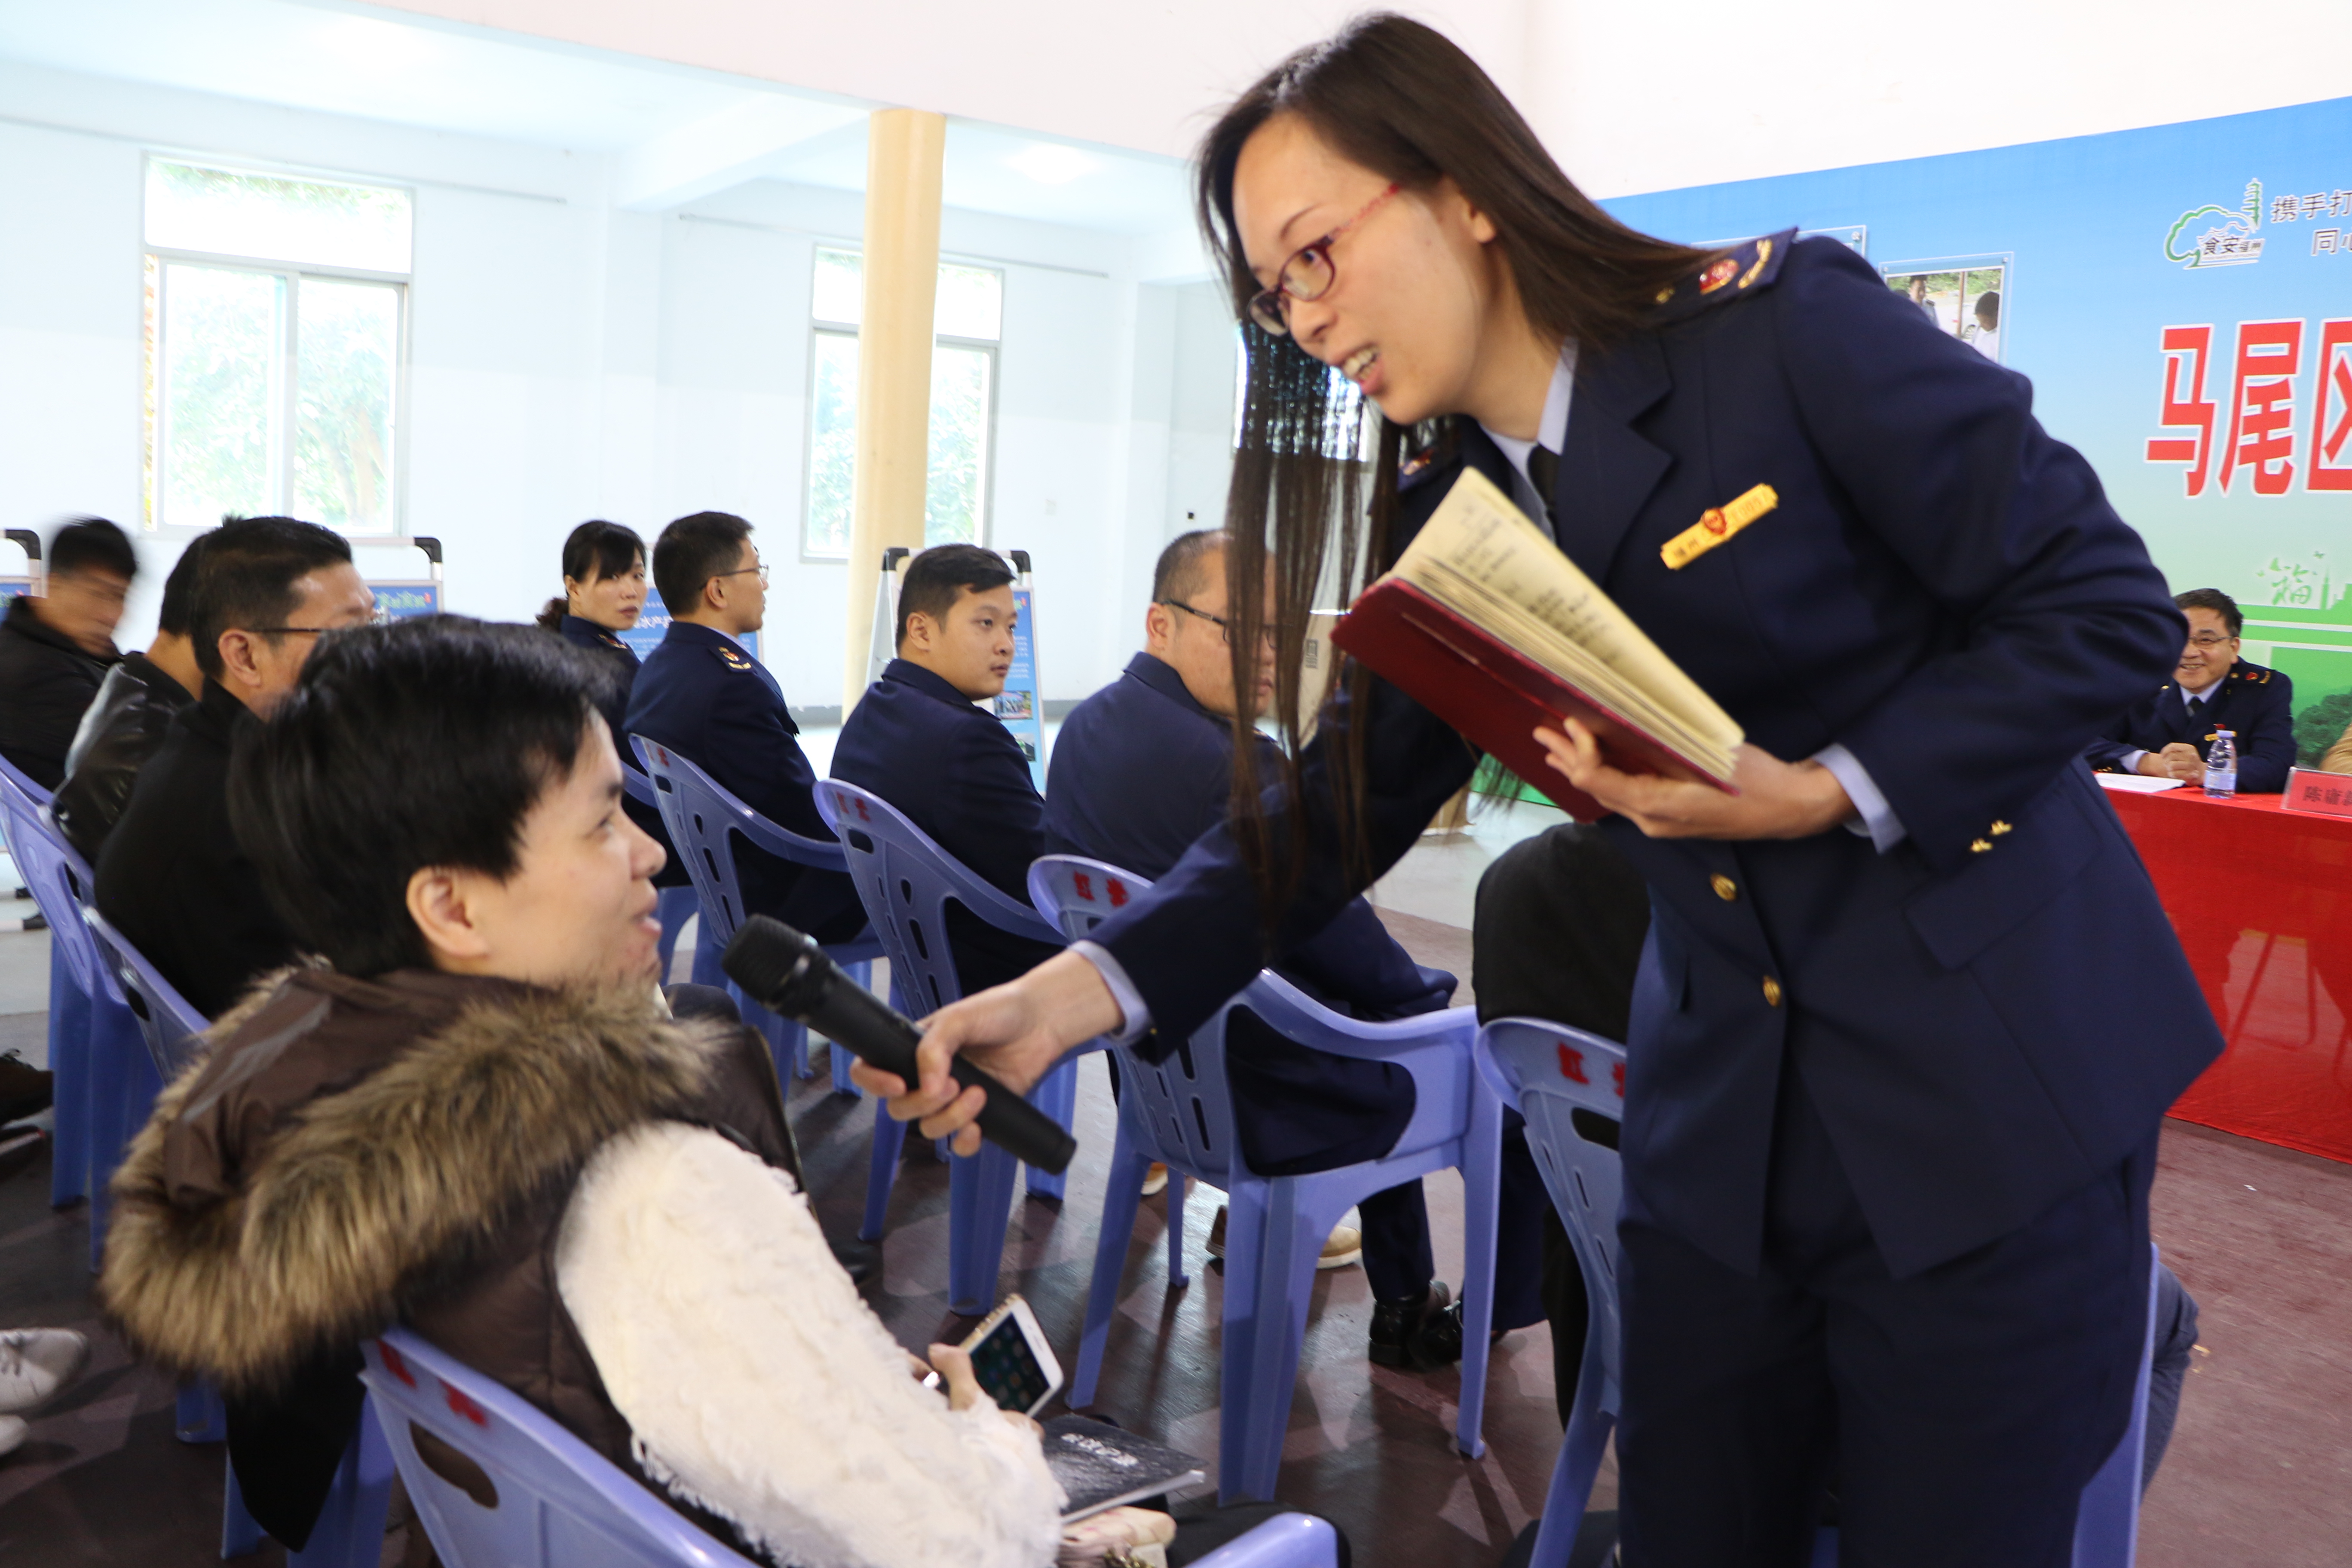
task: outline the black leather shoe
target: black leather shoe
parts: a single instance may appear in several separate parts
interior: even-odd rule
[[[854,1238],[846,1241],[829,1241],[829,1247],[836,1260],[847,1273],[855,1285],[861,1287],[878,1277],[882,1268],[883,1256],[881,1245]]]
[[[1459,1303],[1451,1303],[1448,1287],[1442,1281],[1434,1283],[1418,1299],[1376,1300],[1367,1354],[1374,1363],[1393,1368],[1424,1370],[1459,1361],[1462,1350],[1462,1327]]]

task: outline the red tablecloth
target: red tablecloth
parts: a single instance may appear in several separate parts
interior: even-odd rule
[[[2285,812],[2277,794],[2214,801],[2188,787],[2154,795],[2109,791],[2108,797],[2138,848],[2226,1037],[2226,1053],[2180,1098],[2173,1114],[2229,1131],[2352,1163],[2352,820]]]

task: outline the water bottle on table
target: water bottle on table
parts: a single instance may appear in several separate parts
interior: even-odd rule
[[[2233,732],[2227,729],[2218,729],[2209,747],[2205,763],[2203,787],[2208,798],[2233,798],[2236,790],[2237,764]]]

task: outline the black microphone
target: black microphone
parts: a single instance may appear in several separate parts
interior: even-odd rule
[[[911,1088],[918,1082],[917,1052],[922,1031],[912,1022],[849,977],[814,939],[770,917],[755,914],[745,921],[720,957],[721,969],[751,999],[828,1037],[875,1067],[897,1075]],[[1065,1173],[1077,1144],[1074,1137],[1049,1116],[982,1069],[959,1056],[950,1058],[951,1074],[961,1086],[980,1085],[988,1094],[977,1121],[983,1136],[1032,1166],[1057,1175]]]

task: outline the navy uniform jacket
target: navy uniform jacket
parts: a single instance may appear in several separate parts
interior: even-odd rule
[[[1199,837],[1223,822],[1230,800],[1232,733],[1230,724],[1194,700],[1176,669],[1149,653],[1138,653],[1118,679],[1082,701],[1064,721],[1054,746],[1045,800],[1045,836],[1048,851],[1092,857],[1154,880],[1165,875]],[[1328,927],[1282,958],[1280,973],[1309,994],[1349,1015],[1366,1018],[1401,1018],[1443,1008],[1455,987],[1454,975],[1415,964],[1362,898],[1350,900]]]
[[[887,800],[967,869],[1027,909],[1027,868],[1044,850],[1044,803],[1034,786],[1027,759],[1005,726],[935,673],[902,658],[893,658],[847,717],[835,747],[830,775]],[[952,903],[947,912],[949,940],[964,994],[1016,978],[1059,950],[1058,945],[1003,931]]]
[[[566,642],[595,655],[611,678],[611,684],[598,703],[624,766],[643,773],[625,728],[632,690],[641,662],[635,650],[606,626],[568,613],[562,616],[557,631]],[[658,887],[683,887],[690,881],[682,860],[668,836],[657,808],[631,795],[624,797],[623,808],[635,824],[663,846],[667,858],[654,879]]]
[[[1231,783],[1232,727],[1192,699],[1176,669],[1149,653],[1138,653],[1119,679],[1087,698],[1064,720],[1053,750],[1045,804],[1045,842],[1050,851],[1089,856],[1153,879],[1164,876],[1200,836],[1225,820]],[[1227,1041],[1236,1130],[1251,1168],[1270,1176],[1327,1169],[1386,1153],[1409,1123],[1415,1101],[1411,1074],[1393,1064],[1341,1057],[1297,1046],[1269,1029],[1235,1023]],[[1285,978],[1343,1013],[1364,1018],[1399,1018],[1443,1008],[1455,987],[1454,975],[1416,965],[1360,897],[1276,966]]]
[[[2120,771],[2123,759],[2134,751],[2156,752],[2177,741],[2194,744],[2202,757],[2216,730],[2224,726],[2233,731],[2238,759],[2237,788],[2242,793],[2282,793],[2298,755],[2292,721],[2292,680],[2284,673],[2238,659],[2215,689],[2210,687],[2198,723],[2190,723],[2181,691],[2171,682],[2136,704],[2084,752],[2094,767]]]
[[[1799,760],[1842,742],[1868,772],[1908,835],[1884,853],[1843,826],[1796,841],[1651,840],[1617,820],[1612,833],[1650,885],[1654,917],[1635,988],[1623,1142],[1628,1213],[1746,1272],[1759,1268],[1775,1103],[1789,1066],[1816,1103],[1884,1258],[1902,1277],[2006,1235],[2136,1152],[2221,1042],[2137,854],[2079,753],[2176,661],[2186,627],[2137,535],[2115,515],[2088,464],[2039,427],[2026,381],[1937,331],[1843,246],[1783,235],[1745,247],[1734,284],[1701,297],[1694,278],[1661,302],[1651,330],[1582,353],[1553,498],[1560,546],[1772,755]],[[1360,889],[1343,868],[1319,756],[1339,726],[1363,726],[1372,872],[1395,863],[1475,761],[1450,727],[1377,681],[1361,712],[1342,704],[1318,736],[1295,833],[1308,846],[1300,894],[1277,925],[1277,946],[1314,930]],[[1097,930],[1168,1037],[1193,1028],[1261,960],[1252,882],[1223,829],[1206,836],[1153,891]],[[1507,484],[1507,460],[1475,426],[1458,420],[1459,440],[1402,498],[1393,552],[1424,521],[1464,464]],[[1776,489],[1778,508],[1676,571],[1661,560],[1664,543],[1759,482]]]
[[[830,841],[834,837],[818,816],[811,795],[814,774],[803,752],[780,686],[771,672],[721,631],[674,619],[662,643],[636,671],[623,732],[646,736],[681,753],[770,821],[803,837]],[[808,868],[735,839],[735,865],[747,910],[771,915],[824,942],[847,941],[865,928],[864,911],[847,873]]]

